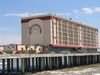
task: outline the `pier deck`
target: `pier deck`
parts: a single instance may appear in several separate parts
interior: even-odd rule
[[[2,54],[0,55],[1,65],[2,66],[0,70],[1,73],[17,72],[33,72],[45,70],[49,70],[62,68],[75,66],[84,65],[93,64],[100,63],[100,53],[75,53],[77,54],[73,53],[75,54]]]

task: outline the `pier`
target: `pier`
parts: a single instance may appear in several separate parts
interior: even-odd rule
[[[21,73],[29,72],[33,72],[47,70],[59,69],[64,68],[76,66],[82,65],[86,65],[100,63],[100,53],[79,53],[75,54],[76,53],[72,54],[1,54],[0,57],[2,68],[0,70],[1,73],[5,73],[18,72],[23,72]]]

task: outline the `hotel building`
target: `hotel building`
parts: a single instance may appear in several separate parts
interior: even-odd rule
[[[22,24],[22,44],[29,45],[41,45],[47,47],[48,47],[49,52],[50,51],[61,52],[61,51],[65,53],[66,52],[96,52],[98,44],[98,29],[92,27],[85,24],[73,21],[70,17],[70,19],[67,19],[59,16],[51,15],[40,15],[38,16],[26,17],[22,18],[21,22]]]

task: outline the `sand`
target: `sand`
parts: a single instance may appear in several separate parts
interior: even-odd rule
[[[95,64],[93,65],[88,65],[75,67],[70,68],[66,68],[58,70],[51,70],[53,71],[49,70],[51,71],[47,70],[49,71],[44,71],[38,72],[31,74],[33,73],[27,74],[25,75],[100,75],[100,64]]]

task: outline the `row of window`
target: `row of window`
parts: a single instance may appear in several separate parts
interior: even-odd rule
[[[96,31],[92,29],[88,28],[80,28],[80,25],[75,25],[67,21],[65,23],[65,20],[63,24],[63,21],[59,21],[54,19],[52,23],[52,39],[55,44],[62,44],[60,43],[65,44],[72,44],[76,45],[74,44],[78,45],[79,43],[80,42],[81,42],[85,45],[92,45],[90,46],[94,45],[93,46],[97,43],[95,42],[96,40]],[[81,39],[80,41],[80,34],[82,38]],[[81,41],[82,39],[83,41],[84,42]]]

